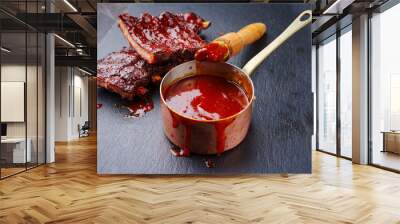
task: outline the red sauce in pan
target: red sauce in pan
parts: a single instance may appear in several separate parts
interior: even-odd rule
[[[233,115],[241,111],[249,102],[244,90],[236,84],[221,77],[209,75],[197,75],[183,79],[172,85],[166,90],[165,95],[166,103],[175,111],[187,117],[200,120],[216,120],[225,118]]]
[[[221,77],[209,75],[195,75],[178,81],[165,90],[164,95],[166,103],[176,112],[192,119],[200,120],[217,120],[229,117],[238,113],[250,103],[243,89],[236,84]],[[225,140],[225,129],[234,119],[229,119],[215,123],[215,128],[217,135],[216,139],[217,153],[220,154],[224,152]],[[177,128],[180,124],[184,124],[185,136],[185,145],[183,149],[185,155],[189,155],[189,150],[191,135],[191,121],[184,121],[178,116],[172,113],[173,127]]]

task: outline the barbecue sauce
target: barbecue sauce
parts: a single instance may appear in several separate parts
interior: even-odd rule
[[[195,60],[200,61],[223,62],[229,57],[229,50],[227,46],[221,43],[215,42],[213,42],[198,50],[195,55]]]
[[[183,150],[187,156],[190,150],[191,128],[193,122],[210,121],[219,121],[215,123],[215,130],[217,134],[216,139],[216,150],[218,154],[223,153],[225,144],[225,129],[233,122],[234,118],[223,120],[219,120],[229,117],[238,113],[250,103],[243,89],[234,83],[221,77],[209,75],[196,75],[179,80],[174,84],[167,88],[164,94],[167,105],[176,112],[191,119],[183,119],[178,115],[172,112],[172,116],[173,128],[177,128],[181,123],[184,127],[184,145]]]

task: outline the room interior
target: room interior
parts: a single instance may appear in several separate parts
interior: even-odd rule
[[[2,45],[7,45],[11,50],[2,50],[1,55],[1,116],[2,134],[1,147],[1,172],[3,177],[35,167],[45,162],[45,153],[44,149],[45,141],[45,116],[44,111],[45,105],[44,101],[45,93],[45,76],[43,70],[45,61],[44,56],[44,34],[29,30],[23,35],[17,32],[1,33],[1,41]]]
[[[97,110],[103,106],[96,103],[96,27],[97,21],[96,2],[128,2],[132,1],[62,0],[5,0],[0,2],[0,102],[1,137],[0,152],[0,200],[0,222],[11,223],[27,219],[37,223],[70,221],[74,223],[94,220],[101,223],[120,221],[183,223],[216,221],[224,223],[274,222],[291,223],[303,222],[308,223],[396,223],[400,220],[398,200],[393,200],[400,195],[400,66],[398,59],[400,32],[394,28],[400,20],[400,4],[394,0],[365,1],[341,0],[242,1],[292,4],[309,3],[313,11],[312,37],[312,90],[314,97],[314,134],[312,138],[312,174],[295,174],[206,177],[202,176],[154,176],[96,175],[96,136],[97,128]],[[50,208],[47,213],[42,208]]]

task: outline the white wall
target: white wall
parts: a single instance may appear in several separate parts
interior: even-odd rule
[[[3,64],[1,67],[1,81],[12,81],[25,82],[25,74],[26,76],[25,67],[25,63],[24,65],[14,64]],[[12,123],[7,123],[7,133],[8,137],[25,137],[25,123],[23,122],[10,122]],[[2,108],[3,111],[6,108]]]
[[[55,141],[70,141],[79,137],[78,129],[78,125],[83,125],[88,119],[88,77],[84,76],[84,74],[75,68],[69,67],[56,67],[56,80],[55,87],[56,85],[55,98]]]
[[[69,95],[68,97],[70,80],[69,73],[69,69],[66,67],[56,67],[55,70],[55,128],[55,141],[67,141],[69,137],[68,135],[69,129],[68,121],[69,113]]]
[[[25,64],[23,65],[13,64],[9,64],[7,65],[2,65],[1,68],[1,81],[18,81],[25,82]],[[23,122],[10,122],[12,123],[7,123],[7,137],[25,137],[25,123]],[[3,111],[6,108],[2,108]]]
[[[44,127],[45,123],[44,116],[44,81],[44,75],[40,66],[38,67],[29,65],[13,63],[15,64],[2,64],[1,69],[1,81],[18,82],[24,82],[26,85],[26,107],[22,106],[22,114],[26,112],[27,120],[20,122],[6,122],[7,126],[7,138],[25,138],[25,134],[29,140],[32,153],[32,161],[36,163],[36,158],[39,158],[39,163],[43,163],[44,159],[45,141],[44,137],[45,133]],[[3,112],[12,109],[2,107]],[[36,156],[38,152],[40,156]],[[2,95],[2,98],[7,96]],[[12,113],[14,111],[7,111]]]
[[[29,134],[31,133],[30,128],[31,126],[35,131],[35,137],[36,135],[36,123],[37,117],[36,113],[32,113],[32,110],[36,112],[37,102],[36,84],[37,80],[31,78],[31,74],[35,74],[36,78],[36,66],[29,66],[25,67],[25,65],[15,64],[3,64],[1,67],[1,81],[11,81],[26,82],[25,78],[26,74],[26,68],[28,73],[28,78],[27,99],[27,107],[30,107],[27,112],[28,128],[28,137],[30,137]],[[25,137],[25,122],[7,122],[7,133],[8,137]],[[6,110],[6,108],[2,108],[2,110]]]
[[[74,95],[75,105],[74,110],[75,108],[74,118],[72,121],[72,127],[74,127],[72,130],[72,134],[77,137],[79,133],[77,128],[78,124],[83,125],[85,121],[88,121],[88,78],[87,76],[75,75],[74,80],[74,87],[75,85],[74,91],[75,97]]]

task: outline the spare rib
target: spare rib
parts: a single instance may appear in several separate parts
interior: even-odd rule
[[[97,61],[97,85],[120,95],[124,99],[132,100],[136,96],[145,94],[147,91],[146,87],[155,77],[159,77],[163,75],[180,62],[180,61],[171,62],[157,65],[151,65],[141,58],[137,52],[131,48],[124,47],[121,51],[111,53],[102,59]]]
[[[121,30],[131,46],[138,52],[138,54],[150,64],[159,63],[163,61],[180,59],[185,60],[190,60],[194,58],[195,51],[205,46],[205,42],[199,35],[200,31],[207,28],[211,24],[192,12],[181,14],[176,14],[169,12],[163,12],[160,16],[155,17],[147,13],[142,14],[140,17],[136,17],[125,14],[121,14],[119,17],[119,26]]]

